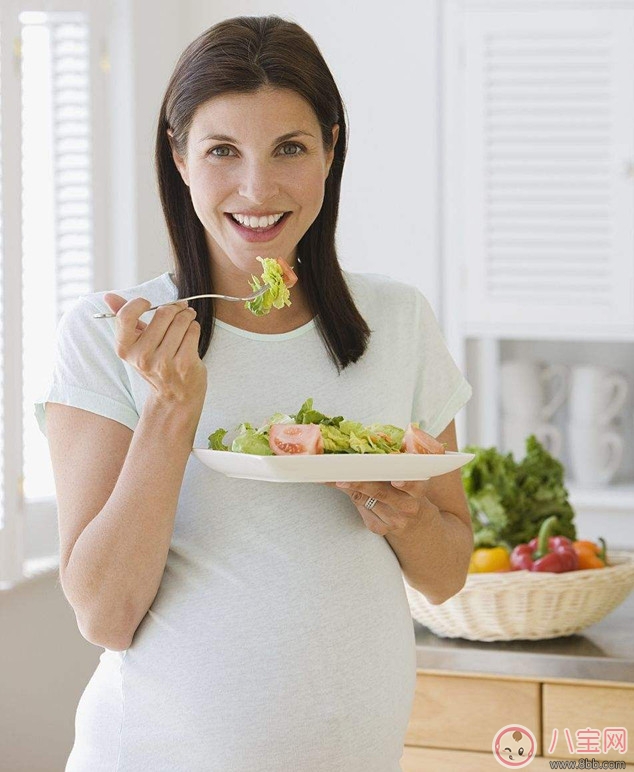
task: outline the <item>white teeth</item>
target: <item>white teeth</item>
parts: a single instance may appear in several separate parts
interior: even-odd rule
[[[279,221],[284,213],[260,217],[252,216],[248,217],[240,214],[230,214],[234,219],[245,227],[256,228],[261,228],[270,226]]]

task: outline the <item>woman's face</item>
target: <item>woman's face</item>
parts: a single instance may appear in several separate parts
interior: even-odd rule
[[[322,206],[325,182],[333,159],[339,126],[333,126],[333,150],[324,151],[319,123],[311,105],[291,89],[264,88],[254,93],[216,96],[203,104],[195,111],[189,134],[186,154],[183,158],[174,152],[174,159],[184,181],[189,186],[193,206],[204,227],[212,262],[212,273],[229,279],[233,276],[243,282],[242,272],[261,274],[262,267],[255,257],[284,258],[292,267],[295,263],[297,244],[316,218]],[[252,219],[242,225],[231,215],[254,216],[285,215],[271,230],[265,230]]]

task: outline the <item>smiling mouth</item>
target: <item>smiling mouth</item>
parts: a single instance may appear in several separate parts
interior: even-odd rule
[[[285,221],[291,212],[287,210],[277,221],[271,225],[253,228],[253,227],[246,226],[236,220],[231,213],[224,213],[234,224],[248,232],[257,233],[261,233],[275,230],[279,225]]]
[[[272,225],[261,228],[252,228],[241,224],[232,217],[230,213],[224,213],[228,220],[239,237],[247,243],[258,243],[271,242],[278,238],[285,228],[287,222],[292,214],[291,210],[283,213],[283,215],[277,222]]]

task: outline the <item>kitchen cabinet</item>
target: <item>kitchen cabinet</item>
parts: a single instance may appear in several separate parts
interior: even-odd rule
[[[634,683],[598,683],[584,681],[540,680],[530,678],[462,673],[443,673],[418,669],[415,697],[402,760],[402,772],[427,772],[432,769],[444,772],[455,772],[501,769],[492,755],[492,740],[498,730],[511,723],[521,724],[532,731],[537,741],[537,756],[530,766],[531,771],[550,769],[548,762],[554,759],[596,758],[598,762],[610,760],[627,762],[627,770],[634,771],[634,748],[629,748],[624,755],[613,749],[606,753],[569,753],[564,734],[565,729],[570,730],[574,744],[577,730],[594,729],[602,731],[607,727],[634,728]],[[548,753],[554,729],[558,729],[558,738],[553,753]]]
[[[474,772],[503,769],[492,756],[492,741],[498,730],[511,723],[523,724],[534,733],[540,753],[527,769],[539,771],[549,769],[548,761],[553,759],[594,758],[598,761],[615,760],[626,762],[630,772],[634,772],[634,593],[602,620],[576,635],[537,641],[480,642],[439,637],[415,621],[417,683],[401,766],[403,772]],[[564,730],[568,729],[574,742],[577,730],[602,730],[608,727],[626,727],[630,746],[626,754],[569,754]],[[554,729],[559,730],[554,752],[549,754]]]
[[[606,727],[623,727],[630,730],[631,735],[634,727],[634,685],[630,684],[627,687],[544,683],[542,687],[542,723],[544,736],[551,738],[554,729],[558,728],[561,737],[562,727],[568,728],[574,739],[576,731],[585,731],[588,727],[594,730]],[[612,751],[603,758],[614,759],[618,758],[634,764],[634,747],[628,747],[626,754],[616,754]],[[574,754],[569,753],[565,742],[562,737],[558,747],[558,753],[567,758],[575,758]]]
[[[494,760],[491,753],[481,753],[432,749],[406,746],[401,761],[402,772],[498,772],[504,768]],[[550,769],[549,760],[538,757],[526,768],[533,772],[545,772]]]
[[[634,260],[633,214],[634,210],[634,91],[631,87],[631,73],[634,69],[634,10],[610,8],[608,2],[589,10],[578,7],[563,10],[555,3],[545,9],[530,1],[486,10],[486,3],[464,3],[462,44],[464,96],[464,174],[466,210],[464,241],[469,246],[462,265],[466,284],[464,322],[474,332],[497,335],[501,325],[511,325],[519,332],[529,329],[541,336],[579,335],[579,331],[634,334]]]
[[[406,744],[425,747],[490,752],[492,740],[497,731],[511,721],[528,727],[535,735],[540,746],[540,691],[538,683],[515,681],[503,679],[432,674],[419,671],[412,715],[407,735]],[[512,705],[512,719],[508,711]]]
[[[474,388],[473,399],[456,421],[460,442],[502,447],[499,370],[503,360],[514,357],[553,363],[602,365],[621,369],[634,389],[634,132],[634,90],[630,74],[634,71],[634,2],[505,0],[449,0],[441,3],[442,113],[442,244],[443,326],[449,347]],[[581,532],[589,539],[602,535],[616,547],[634,548],[634,462],[632,401],[630,397],[620,430],[628,445],[619,478],[606,488],[568,485]],[[565,436],[561,461],[568,462]]]

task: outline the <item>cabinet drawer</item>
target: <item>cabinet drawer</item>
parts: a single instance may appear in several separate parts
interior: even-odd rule
[[[491,752],[493,738],[501,728],[511,723],[523,725],[532,731],[537,741],[537,754],[541,753],[541,732],[540,687],[539,683],[444,675],[440,676],[418,673],[413,709],[405,741],[406,745],[439,748]]]
[[[401,762],[401,772],[502,772],[503,768],[494,758],[492,753],[445,750],[430,748],[409,747],[405,746]],[[549,762],[553,757],[546,759],[542,757],[536,757],[527,768],[531,772],[546,772],[551,769]]]
[[[557,728],[558,736],[553,755],[567,758],[594,757],[599,761],[616,760],[634,762],[634,748],[630,747],[634,739],[634,689],[604,686],[581,686],[558,684],[543,684],[543,751],[547,754],[553,735],[553,731]],[[576,732],[586,730],[598,730],[603,740],[603,729],[624,727],[630,735],[626,754],[613,750],[606,753],[592,752],[570,753],[564,732],[565,728],[569,730],[574,749],[580,748],[578,744],[583,738],[577,738]]]

